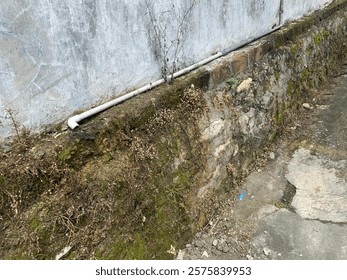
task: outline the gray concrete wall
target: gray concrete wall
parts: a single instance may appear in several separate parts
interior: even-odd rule
[[[283,18],[284,22],[285,22],[297,19],[318,9],[327,5],[333,1],[330,0],[283,0]]]
[[[235,48],[269,32],[280,23],[280,0],[242,0],[236,1],[226,0],[220,1],[200,0],[190,9],[192,1],[175,0],[165,1],[147,1],[103,0],[98,1],[92,0],[75,1],[61,0],[1,0],[0,8],[0,138],[4,138],[14,133],[14,121],[19,127],[23,127],[36,131],[41,130],[47,125],[56,123],[65,119],[76,110],[88,108],[112,97],[119,96],[130,90],[161,78],[163,65],[162,60],[164,51],[169,71],[183,68],[226,48]],[[328,0],[284,1],[285,20],[294,19],[325,4]],[[154,35],[160,29],[162,34]],[[177,39],[181,40],[177,47]],[[166,39],[166,47],[162,46]],[[12,119],[8,111],[12,111]]]

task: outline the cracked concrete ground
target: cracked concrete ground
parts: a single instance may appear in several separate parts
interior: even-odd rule
[[[294,128],[296,136],[283,141],[275,150],[269,153],[269,162],[263,167],[253,172],[240,189],[240,197],[234,198],[237,202],[225,207],[221,215],[212,221],[209,228],[197,234],[191,243],[179,252],[178,259],[299,259],[334,260],[347,259],[347,113],[347,64],[345,63],[340,76],[331,79],[329,89],[322,89],[307,110],[307,116],[309,120]]]

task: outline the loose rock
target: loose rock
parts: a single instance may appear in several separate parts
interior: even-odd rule
[[[309,103],[303,103],[303,107],[306,109],[311,109],[309,110],[313,109]]]
[[[267,257],[271,252],[271,250],[270,249],[265,247],[263,250],[264,253]]]
[[[269,154],[269,158],[272,160],[274,160],[276,157],[274,152],[270,152]]]
[[[236,92],[239,93],[240,93],[246,90],[250,89],[252,81],[253,81],[252,78],[249,78],[245,80],[237,87]]]
[[[56,256],[55,259],[58,260],[59,260],[69,253],[72,248],[71,246],[67,246],[61,250]]]
[[[36,157],[43,158],[44,157],[46,153],[44,152],[46,151],[40,150],[38,151],[37,151],[36,155],[38,156]]]

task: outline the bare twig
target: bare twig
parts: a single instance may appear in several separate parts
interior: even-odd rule
[[[148,0],[146,0],[145,3],[147,11],[146,15],[149,16],[148,34],[151,42],[152,42],[155,54],[161,62],[162,70],[162,77],[168,82],[172,80],[174,72],[177,70],[177,64],[182,51],[183,44],[188,33],[191,22],[190,16],[191,16],[193,9],[196,5],[198,0],[189,0],[188,7],[186,10],[182,11],[177,10],[173,4],[170,9],[159,13],[155,13],[153,6]]]
[[[13,128],[17,138],[18,143],[19,142],[21,142],[21,135],[20,130],[21,130],[19,125],[17,121],[16,120],[15,115],[18,113],[11,109],[5,109],[6,115],[7,113],[6,119],[9,119],[11,122]]]

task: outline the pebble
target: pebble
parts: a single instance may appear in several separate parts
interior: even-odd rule
[[[213,240],[213,244],[212,242],[213,246],[215,246],[215,248],[218,244],[218,240],[214,239],[216,240]]]
[[[230,249],[228,245],[224,240],[224,242],[222,241],[223,242],[218,242],[218,244],[216,248],[218,249],[216,250],[222,251],[220,252],[226,253],[230,251]]]
[[[177,256],[177,258],[175,259],[180,260],[184,260],[184,258],[185,252],[181,250],[179,250]]]
[[[308,103],[303,103],[303,105],[302,106],[307,109],[312,109],[311,105]]]
[[[225,243],[225,245],[224,245],[222,250],[224,254],[225,253],[228,253],[230,250],[229,246]]]
[[[269,158],[272,160],[274,160],[276,157],[274,152],[270,152],[269,154]]]
[[[250,255],[246,255],[246,258],[249,260],[254,260],[254,258]]]
[[[207,252],[208,251],[204,251],[202,255],[202,257],[204,257],[208,258],[209,256]]]
[[[63,257],[69,253],[72,247],[70,246],[68,246],[64,248],[56,255],[55,259],[58,260],[59,260]]]
[[[263,247],[263,251],[266,256],[268,256],[271,252],[271,250],[270,249],[265,247],[264,249]]]
[[[47,153],[43,150],[37,150],[36,152],[34,147],[32,150],[33,154],[34,152],[35,157],[42,159],[45,155]]]
[[[252,80],[253,82],[252,78],[249,78],[245,80],[237,87],[236,91],[237,93],[241,93],[242,92],[250,89],[251,88]]]

